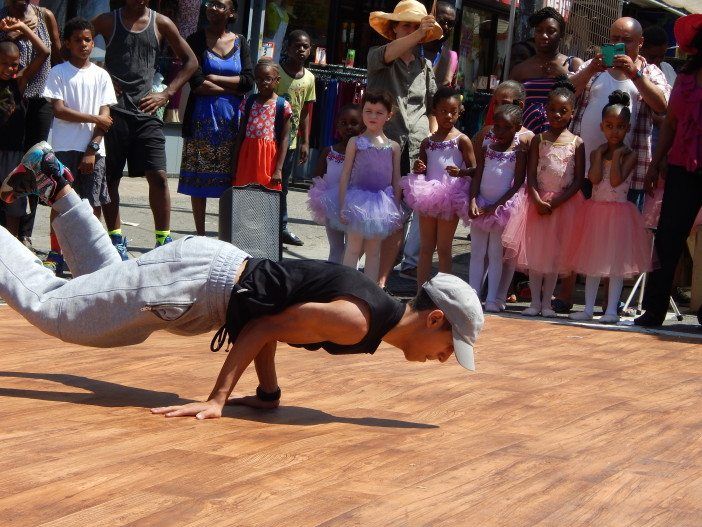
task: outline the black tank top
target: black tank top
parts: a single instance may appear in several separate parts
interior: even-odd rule
[[[387,294],[371,280],[357,270],[337,264],[313,260],[288,260],[279,263],[264,259],[249,259],[246,267],[233,291],[228,305],[226,325],[221,328],[212,340],[211,348],[214,352],[222,347],[228,334],[229,342],[234,342],[242,329],[250,320],[280,312],[292,305],[307,302],[329,302],[336,298],[346,296],[356,298],[367,304],[370,313],[369,333],[359,342],[352,345],[342,345],[331,342],[304,344],[288,343],[293,346],[314,350],[322,348],[332,354],[374,353],[387,332],[399,322],[405,311],[405,305]]]
[[[120,86],[121,94],[117,98],[118,104],[111,109],[136,115],[145,115],[139,109],[140,100],[152,91],[157,56],[159,49],[159,42],[156,29],[156,12],[148,8],[149,20],[147,25],[142,31],[136,32],[128,30],[122,23],[122,9],[113,11],[114,21],[113,33],[106,47],[105,60],[105,68],[113,79]]]

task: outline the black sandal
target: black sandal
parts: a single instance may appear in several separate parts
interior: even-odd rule
[[[556,298],[551,301],[551,306],[553,310],[557,313],[561,314],[565,314],[570,313],[573,307],[573,303],[568,303],[561,299]]]

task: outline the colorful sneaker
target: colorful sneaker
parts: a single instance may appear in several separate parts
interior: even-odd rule
[[[66,263],[62,254],[55,251],[50,251],[47,256],[43,261],[44,267],[51,270],[54,274],[54,275],[58,277],[62,276],[67,269]]]
[[[113,245],[119,254],[122,260],[125,261],[129,260],[128,249],[128,241],[126,237],[122,235],[118,234],[110,234],[110,238]]]
[[[5,202],[10,203],[20,197],[31,195],[37,195],[42,202],[48,205],[53,204],[53,199],[57,192],[74,180],[71,173],[55,156],[47,142],[41,142],[31,148],[22,159],[22,163],[3,181],[0,187],[0,196]]]
[[[173,239],[170,237],[172,236],[168,236],[161,242],[156,242],[155,248],[157,248],[159,247],[167,244],[173,242]]]

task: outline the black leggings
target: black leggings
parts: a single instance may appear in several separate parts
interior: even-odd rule
[[[53,112],[51,104],[44,98],[27,99],[24,151],[27,151],[30,147],[39,142],[47,140],[49,133],[53,117]],[[31,237],[33,230],[36,211],[38,200],[37,196],[29,196],[30,212],[21,217],[19,227],[19,238]]]
[[[696,216],[702,205],[702,175],[701,171],[689,172],[680,166],[669,165],[659,223],[655,238],[655,247],[660,267],[650,273],[646,286],[643,304],[645,310],[662,319],[667,311],[675,270]]]

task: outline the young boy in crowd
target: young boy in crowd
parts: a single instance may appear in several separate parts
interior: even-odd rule
[[[10,41],[0,42],[0,174],[9,174],[20,162],[23,156],[25,131],[25,106],[23,94],[28,82],[35,76],[49,55],[50,50],[37,35],[24,22],[8,17],[0,20],[0,31],[19,32],[21,37],[30,41],[35,52],[32,60],[26,68],[20,72],[20,51],[16,44]],[[10,232],[17,238],[20,218],[25,214],[27,206],[27,197],[13,200],[7,189],[1,188],[0,193],[0,212],[5,218],[5,224]]]
[[[75,178],[74,187],[81,198],[88,200],[96,216],[100,217],[102,206],[110,202],[106,178],[104,135],[111,127],[110,106],[116,104],[116,96],[110,76],[105,70],[90,62],[90,56],[94,46],[95,29],[90,21],[79,18],[75,18],[67,22],[63,33],[64,47],[69,55],[68,61],[53,67],[48,77],[43,95],[52,102],[54,117],[52,128],[52,141],[56,156],[71,172]],[[66,266],[58,241],[52,230],[51,237],[51,249],[44,264],[58,275],[63,273]],[[55,216],[52,211],[52,222]]]
[[[309,151],[310,114],[312,105],[316,99],[314,75],[304,67],[309,57],[311,48],[311,38],[304,30],[296,30],[289,33],[285,60],[280,63],[280,80],[278,88],[278,94],[285,98],[290,104],[293,112],[291,120],[291,135],[287,154],[283,165],[282,176],[282,188],[283,192],[281,210],[283,231],[282,236],[282,242],[290,245],[301,246],[305,243],[288,229],[287,196],[289,183],[294,167],[294,161],[297,149],[299,164],[307,162]]]

